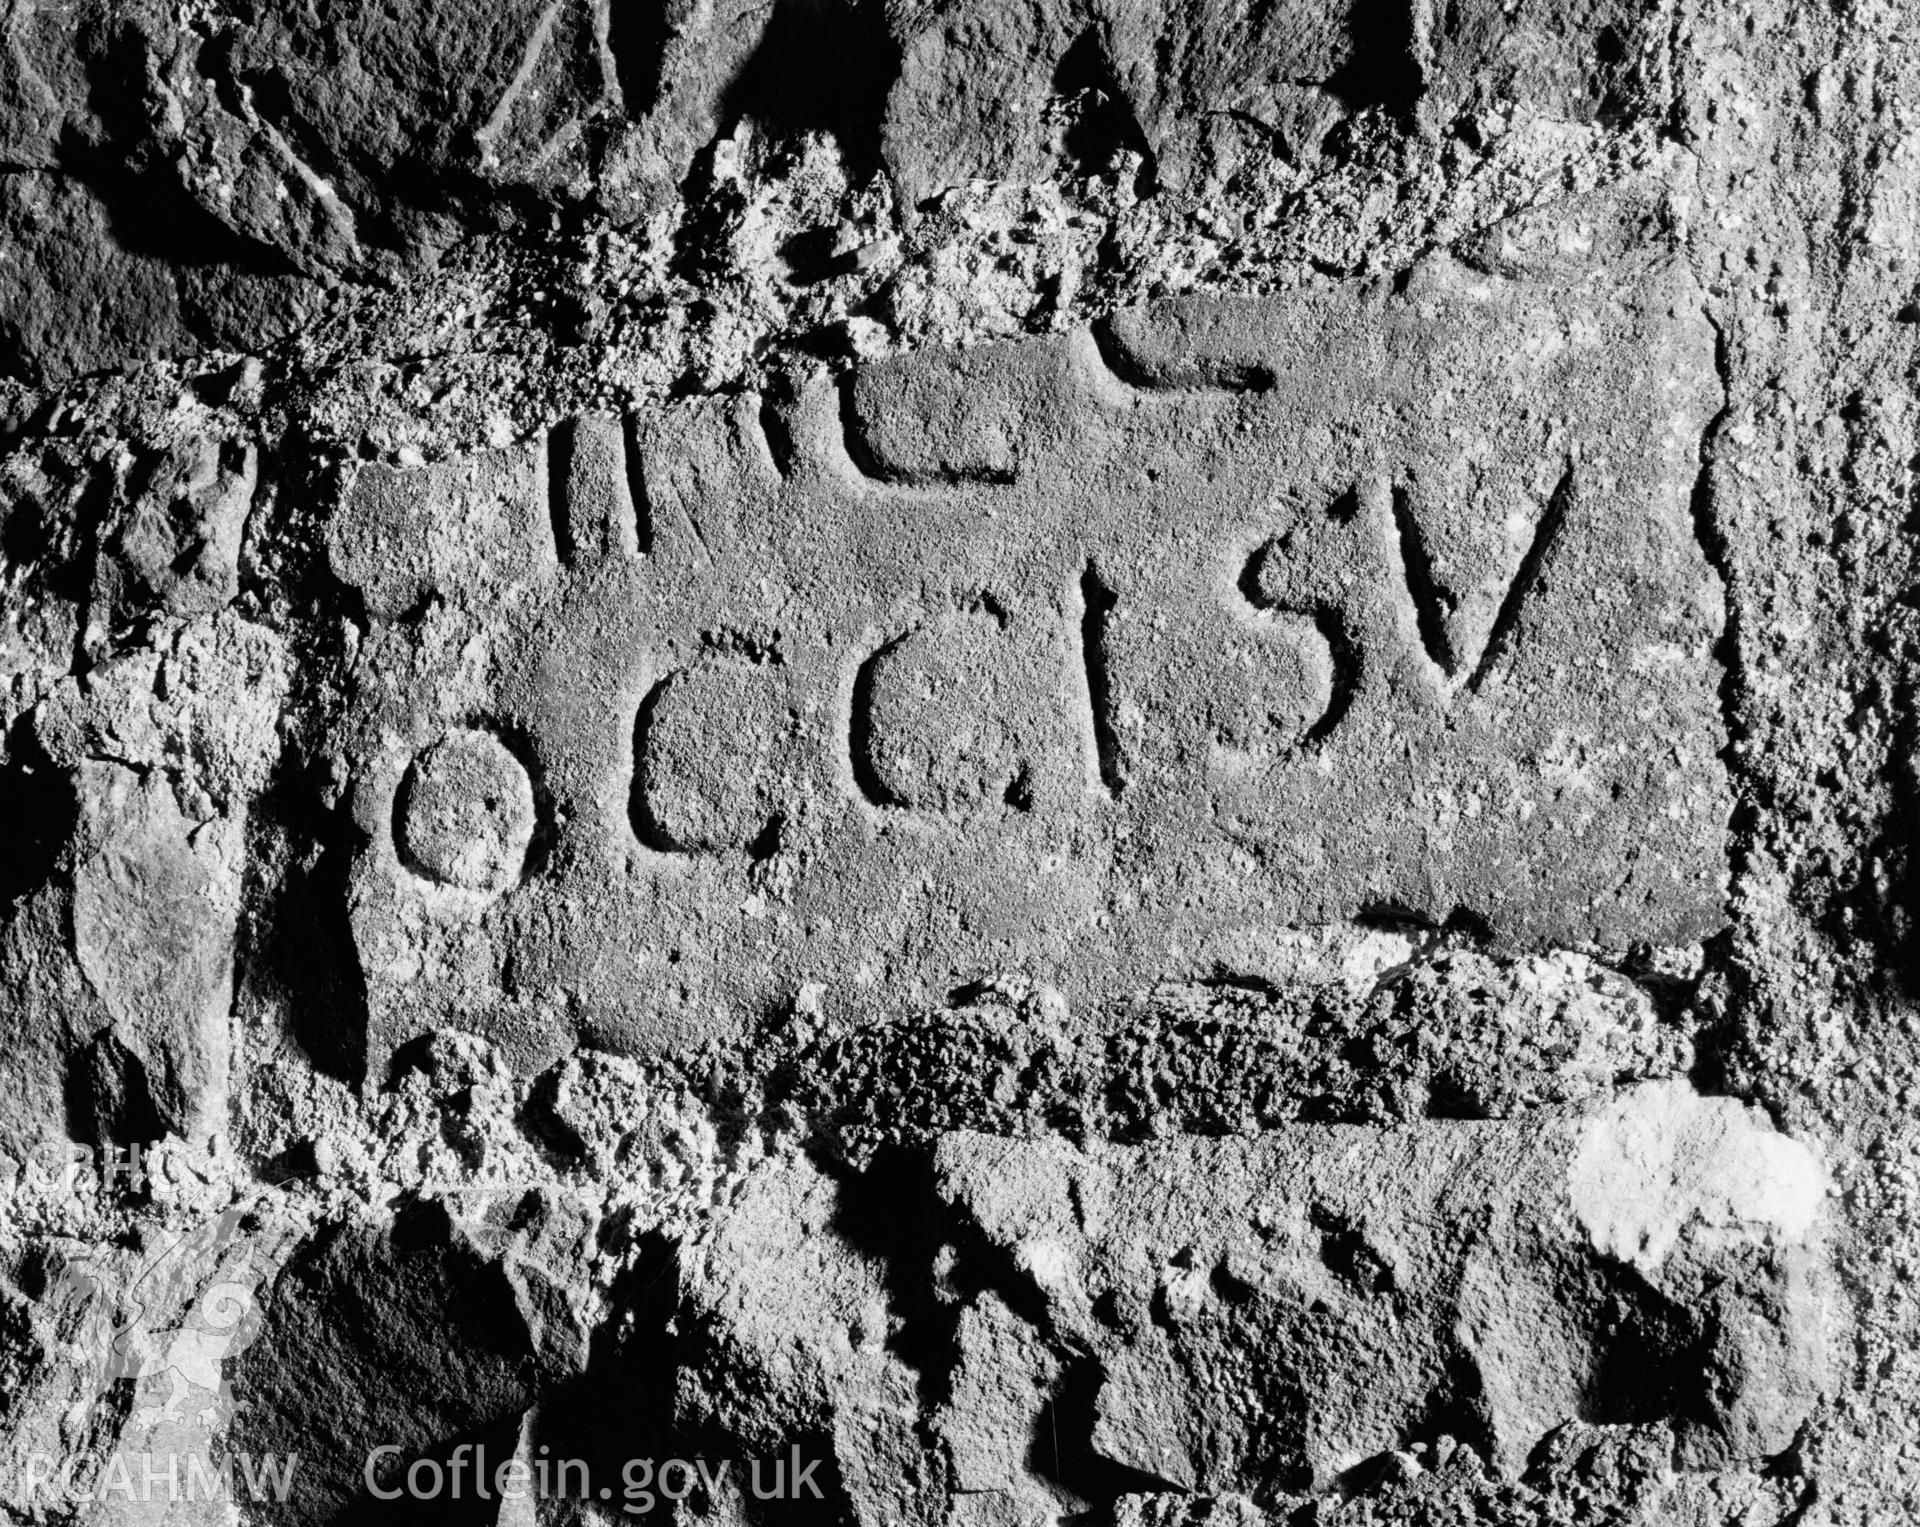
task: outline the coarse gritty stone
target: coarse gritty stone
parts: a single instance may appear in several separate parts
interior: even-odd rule
[[[1772,0],[700,0],[164,7],[151,0],[16,1],[0,14],[0,1508],[35,1524],[421,1521],[767,1527],[777,1518],[931,1527],[1893,1524],[1920,1518],[1915,799],[1915,323],[1920,320],[1919,37],[1899,0],[1798,8]],[[232,1500],[150,1498],[228,1467]],[[540,1498],[481,1492],[509,1466]]]
[[[1111,1462],[1201,1494],[1315,1487],[1430,1428],[1474,1439],[1503,1471],[1518,1475],[1544,1435],[1574,1418],[1625,1424],[1669,1417],[1694,1456],[1769,1455],[1788,1445],[1830,1366],[1833,1287],[1812,1247],[1824,1180],[1805,1147],[1751,1121],[1719,1122],[1739,1105],[1696,1097],[1681,1083],[1629,1091],[1606,1116],[1545,1126],[1429,1123],[1398,1130],[1292,1126],[1247,1139],[1077,1151],[1059,1144],[952,1135],[935,1152],[940,1194],[1003,1258],[1004,1299],[1039,1316],[1052,1353],[1093,1353],[1104,1376],[1091,1402],[1089,1446]],[[1675,1189],[1673,1242],[1629,1255],[1591,1219],[1595,1153],[1675,1115],[1692,1121],[1692,1170]],[[1765,1206],[1750,1197],[1730,1215],[1712,1213],[1713,1183],[1785,1181]],[[1705,1385],[1689,1365],[1703,1336],[1724,1346]],[[1630,1384],[1611,1375],[1616,1363],[1639,1370]]]
[[[1548,1438],[1575,1424],[1662,1429],[1692,1467],[1722,1467],[1779,1453],[1833,1379],[1839,1291],[1826,1258],[1825,1176],[1810,1152],[1727,1099],[1702,1098],[1681,1082],[1631,1088],[1601,1112],[1497,1123],[1428,1121],[1397,1128],[1294,1124],[1235,1140],[1178,1136],[1133,1147],[949,1133],[934,1145],[930,1177],[888,1168],[836,1182],[800,1160],[753,1172],[709,1241],[680,1265],[681,1310],[714,1338],[681,1401],[750,1452],[789,1425],[814,1438],[843,1478],[904,1451],[921,1460],[894,1483],[908,1498],[891,1502],[850,1483],[845,1497],[858,1520],[938,1517],[946,1491],[985,1495],[1012,1520],[1087,1506],[1110,1476],[1152,1490],[1250,1498],[1270,1511],[1365,1476],[1393,1454],[1447,1436],[1517,1480]],[[1624,1247],[1594,1196],[1617,1188],[1598,1158],[1651,1136],[1680,1144],[1665,1159],[1685,1158],[1666,1197],[1635,1201],[1670,1225],[1666,1241]],[[927,1446],[890,1435],[905,1377],[894,1354],[918,1354],[921,1382],[940,1396]]]
[[[1690,517],[1700,438],[1715,400],[1710,336],[1672,263],[1646,262],[1626,284],[1547,285],[1483,276],[1443,259],[1417,269],[1399,292],[1335,286],[1289,302],[1190,302],[1120,315],[1096,335],[893,361],[782,407],[746,399],[674,409],[642,436],[587,417],[539,447],[398,472],[370,467],[348,488],[332,556],[375,620],[356,672],[358,723],[345,758],[367,842],[351,891],[377,1058],[457,1009],[486,1034],[531,1033],[529,1067],[582,1036],[618,1050],[671,1050],[738,1031],[749,1013],[815,982],[848,1009],[880,1015],[1011,967],[1096,1001],[1177,969],[1212,928],[1311,925],[1383,911],[1485,928],[1506,944],[1686,942],[1722,924],[1727,797],[1718,696],[1723,593]],[[475,716],[527,770],[543,823],[524,871],[454,895],[392,839],[395,795]]]
[[[81,772],[82,835],[87,848],[76,866],[72,918],[76,959],[112,1021],[116,1038],[140,1065],[157,1118],[168,1131],[191,1135],[207,1128],[224,1110],[229,1064],[228,1033],[235,923],[239,913],[238,834],[232,822],[190,823],[158,775],[141,776],[114,764],[89,764]]]

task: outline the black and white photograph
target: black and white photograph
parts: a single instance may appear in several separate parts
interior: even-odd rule
[[[1916,0],[0,0],[0,1527],[1914,1527],[1920,1511],[1920,11]]]

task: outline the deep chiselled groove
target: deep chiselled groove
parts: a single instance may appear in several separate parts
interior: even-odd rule
[[[1715,512],[1712,476],[1720,436],[1732,411],[1730,372],[1725,333],[1714,322],[1716,371],[1722,391],[1722,404],[1702,431],[1698,452],[1698,466],[1688,505],[1697,543],[1721,585],[1724,604],[1724,626],[1715,650],[1724,672],[1720,693],[1723,724],[1728,743],[1724,758],[1731,773],[1737,767],[1745,731],[1741,705],[1743,684],[1740,608],[1735,598],[1735,581],[1731,549]]]
[[[867,801],[875,807],[898,807],[906,804],[889,790],[879,776],[873,755],[874,741],[872,727],[873,694],[877,668],[881,660],[905,638],[901,637],[883,644],[861,664],[855,676],[848,719],[847,752],[854,782]]]
[[[1352,707],[1359,688],[1362,657],[1359,645],[1353,638],[1337,609],[1321,609],[1310,615],[1328,648],[1332,669],[1330,701],[1327,710],[1302,736],[1302,745],[1317,746],[1324,744],[1338,728]]]
[[[1545,565],[1560,534],[1573,491],[1574,469],[1571,462],[1562,474],[1537,525],[1533,539],[1497,613],[1480,660],[1467,686],[1470,692],[1477,693],[1502,656],[1511,648],[1526,601],[1543,576]]]
[[[632,781],[629,803],[630,823],[637,839],[655,852],[666,854],[684,854],[688,847],[676,839],[656,817],[650,801],[652,734],[658,709],[673,682],[670,676],[655,686],[641,704],[634,724]]]
[[[1240,394],[1259,394],[1272,391],[1278,384],[1278,376],[1272,367],[1255,361],[1239,361],[1218,357],[1193,361],[1181,368],[1155,369],[1133,354],[1110,318],[1093,324],[1091,333],[1097,353],[1108,371],[1125,386],[1141,391],[1168,393],[1173,392],[1219,391]]]
[[[1449,602],[1436,581],[1431,550],[1412,510],[1408,489],[1395,484],[1391,493],[1391,503],[1406,586],[1414,607],[1417,627],[1423,646],[1434,665],[1450,678],[1456,672],[1457,660],[1445,625]]]
[[[1750,870],[1760,815],[1748,766],[1747,689],[1743,653],[1743,628],[1732,549],[1716,510],[1713,477],[1721,436],[1733,411],[1731,363],[1725,329],[1708,314],[1715,337],[1715,368],[1722,404],[1702,430],[1689,506],[1696,541],[1721,586],[1725,620],[1714,653],[1723,670],[1718,695],[1725,743],[1719,754],[1733,789],[1733,809],[1727,837],[1729,907]],[[1739,1000],[1726,1005],[1719,1020],[1703,1028],[1697,1039],[1692,1081],[1704,1092],[1728,1092],[1736,1056],[1744,1036],[1738,1015],[1747,1004]],[[1726,960],[1730,978],[1737,991],[1750,986],[1751,978],[1738,961]]]
[[[841,438],[847,461],[858,474],[874,483],[893,488],[921,489],[955,487],[965,485],[1011,486],[1019,479],[1015,466],[942,463],[915,467],[890,464],[875,447],[861,418],[857,391],[859,375],[850,372],[839,380]]]
[[[840,431],[846,456],[859,474],[875,482],[886,482],[889,476],[870,448],[859,425],[857,401],[855,395],[857,376],[850,372],[840,378],[838,383]]]
[[[1102,580],[1095,566],[1090,563],[1081,577],[1082,614],[1081,627],[1082,654],[1098,777],[1109,798],[1120,799],[1125,787],[1113,717],[1112,684],[1108,651],[1108,626],[1117,596]]]
[[[1292,545],[1291,535],[1260,546],[1241,568],[1235,588],[1250,606],[1268,615],[1310,621],[1326,645],[1332,672],[1327,710],[1301,735],[1301,747],[1319,747],[1339,728],[1357,698],[1364,656],[1340,609],[1330,605],[1309,606],[1276,602],[1263,587],[1262,570],[1270,558],[1284,556]],[[1350,489],[1328,508],[1328,520],[1337,525],[1349,524],[1360,512],[1358,489]]]
[[[575,560],[577,549],[570,504],[570,481],[577,449],[578,421],[569,421],[557,426],[550,432],[546,460],[546,481],[547,505],[555,554],[561,566],[571,566]]]
[[[758,417],[762,438],[768,458],[777,474],[783,478],[790,475],[796,452],[793,431],[785,410],[769,397],[760,406]]]
[[[638,120],[658,104],[665,51],[672,38],[673,11],[666,5],[615,5],[607,9],[607,48],[612,57],[623,106],[628,117]]]
[[[623,427],[622,438],[629,497],[633,511],[636,548],[641,555],[651,554],[654,537],[654,515],[647,485],[644,459],[638,421],[629,418]]]
[[[1114,331],[1112,318],[1093,323],[1090,331],[1096,351],[1108,371],[1126,386],[1141,390],[1162,390],[1166,385],[1138,362]]]

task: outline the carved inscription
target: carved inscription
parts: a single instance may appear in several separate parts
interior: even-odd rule
[[[692,401],[644,424],[580,418],[540,446],[412,472],[366,468],[335,528],[334,568],[363,591],[372,624],[357,673],[356,810],[369,835],[352,896],[380,1057],[448,1003],[533,1062],[576,1043],[667,1049],[721,1032],[813,982],[862,1012],[941,1000],[949,987],[1015,968],[1083,996],[1211,969],[1219,938],[1371,914],[1464,920],[1511,944],[1681,942],[1720,925],[1727,795],[1718,706],[1721,591],[1689,519],[1701,432],[1715,407],[1711,335],[1679,268],[1654,263],[1616,290],[1493,281],[1438,260],[1396,290],[1341,288],[1283,301],[1197,300],[1124,315],[1096,334],[886,362],[774,408],[753,397]],[[432,927],[428,956],[386,969],[393,929]],[[551,816],[549,848],[529,857],[535,799]],[[406,524],[445,525],[432,545],[409,546]]]

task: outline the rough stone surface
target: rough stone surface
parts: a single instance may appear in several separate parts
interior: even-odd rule
[[[203,6],[21,0],[0,16],[0,1518],[39,1527],[433,1522],[580,1527],[655,1517],[681,1527],[1420,1524],[1882,1527],[1920,1517],[1915,801],[1915,340],[1920,337],[1920,40],[1911,6],[1739,0],[1005,0]]]
[[[1701,1175],[1731,1177],[1778,1169],[1799,1179],[1773,1203],[1748,1203],[1745,1216],[1624,1255],[1613,1226],[1592,1218],[1594,1156],[1614,1146],[1612,1133],[1699,1105],[1680,1083],[1636,1089],[1586,1132],[1524,1124],[1429,1124],[1385,1132],[1350,1126],[1289,1126],[1252,1141],[1171,1142],[1087,1151],[955,1133],[935,1153],[941,1194],[1019,1276],[1024,1306],[1039,1300],[1062,1354],[1093,1353],[1101,1371],[1084,1442],[1097,1457],[1187,1491],[1263,1496],[1328,1484],[1350,1468],[1442,1429],[1478,1444],[1499,1470],[1517,1476],[1547,1433],[1572,1420],[1618,1424],[1673,1417],[1683,1451],[1776,1453],[1793,1440],[1780,1389],[1816,1385],[1826,1366],[1827,1315],[1804,1254],[1823,1180],[1803,1147],[1743,1121],[1696,1155]],[[1699,1342],[1757,1339],[1757,1350],[1716,1352],[1730,1385],[1690,1368]],[[1689,1227],[1698,1206],[1653,1205]],[[1750,1299],[1767,1315],[1749,1319],[1731,1304]],[[1612,1375],[1623,1364],[1636,1370],[1629,1387]],[[1702,1286],[1725,1290],[1701,1306]]]
[[[583,1019],[601,1044],[640,1052],[738,1036],[754,1013],[816,983],[837,1009],[882,1014],[1014,967],[1096,1002],[1206,960],[1209,941],[1375,913],[1467,922],[1506,944],[1668,945],[1707,937],[1722,923],[1727,796],[1717,658],[1724,596],[1691,517],[1690,498],[1713,396],[1710,336],[1672,262],[1648,256],[1622,291],[1592,280],[1571,291],[1484,278],[1446,260],[1416,267],[1401,292],[1337,288],[1286,303],[1185,303],[1115,317],[1105,334],[893,361],[777,404],[751,399],[675,408],[642,434],[588,417],[539,447],[400,472],[368,467],[348,486],[332,560],[374,620],[353,672],[355,813],[371,841],[354,878],[375,1055],[391,1052],[453,1003],[496,1032],[546,1030],[561,1045]],[[421,791],[478,820],[502,786],[435,767],[435,735],[466,713],[520,736],[551,827],[547,863],[485,912],[398,872],[402,861],[459,885],[419,848]]]

